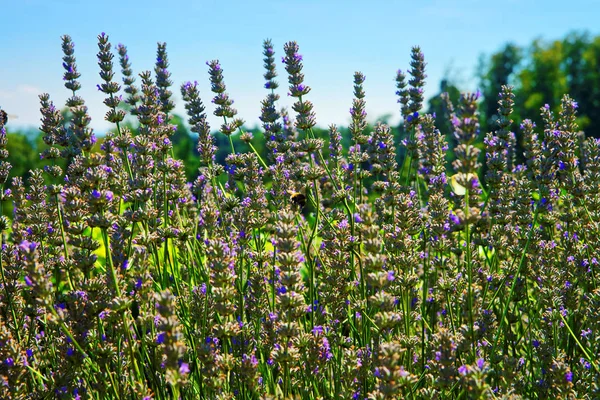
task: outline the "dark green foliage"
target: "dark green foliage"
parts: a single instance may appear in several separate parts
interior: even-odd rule
[[[523,47],[508,43],[501,50],[487,57],[482,57],[478,72],[479,84],[483,97],[480,108],[483,116],[481,123],[483,132],[488,132],[495,129],[496,111],[499,91],[502,85],[510,84],[515,87],[515,102],[513,118],[517,123],[529,118],[538,126],[542,126],[542,121],[538,110],[547,103],[555,113],[560,105],[563,93],[570,93],[578,106],[577,124],[590,137],[600,137],[600,36],[595,37],[585,32],[572,32],[562,39],[547,41],[538,38],[528,46]],[[517,158],[522,161],[523,146],[521,135],[516,126],[512,128],[517,135]]]

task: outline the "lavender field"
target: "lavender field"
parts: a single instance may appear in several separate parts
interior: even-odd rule
[[[166,45],[159,42],[153,71],[134,71],[125,46],[112,46],[107,35],[98,35],[99,90],[105,95],[106,118],[114,128],[104,137],[94,135],[85,101],[77,94],[81,87],[72,38],[62,36],[64,85],[71,95],[64,114],[47,93],[39,95],[46,167],[31,171],[27,180],[9,175],[5,111],[0,111],[0,210],[12,209],[1,217],[0,362],[0,399],[600,399],[600,289],[600,139],[588,137],[576,124],[578,101],[565,94],[557,111],[546,105],[539,110],[544,126],[512,117],[515,95],[508,85],[498,95],[498,119],[490,132],[480,130],[479,93],[463,93],[457,103],[445,96],[445,116],[424,113],[425,58],[419,47],[412,48],[410,65],[395,73],[401,128],[367,124],[365,75],[354,73],[354,97],[347,100],[351,118],[348,139],[334,125],[322,136],[311,101],[310,82],[304,82],[303,63],[319,62],[302,58],[298,43],[264,43],[264,88],[261,135],[251,135],[238,115],[225,84],[227,67],[214,60],[206,65],[213,93],[201,93],[197,82],[172,83]],[[187,182],[184,163],[174,156],[174,90],[180,90],[191,131],[198,135],[199,169],[193,182]],[[215,158],[217,138],[225,137],[229,154],[223,164]],[[436,124],[442,117],[451,127],[451,137],[442,134]],[[209,127],[207,112],[222,118],[221,127]],[[292,109],[280,108],[281,95],[295,99]],[[241,140],[250,151],[236,149]]]

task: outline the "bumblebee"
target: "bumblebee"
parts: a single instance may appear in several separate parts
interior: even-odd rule
[[[306,206],[306,201],[307,199],[305,195],[299,192],[293,191],[289,191],[290,197],[290,201],[294,204],[302,209]]]
[[[9,114],[5,111],[1,109],[0,110],[0,123],[1,125],[5,125],[8,123],[9,117],[12,119],[19,118],[15,115]]]

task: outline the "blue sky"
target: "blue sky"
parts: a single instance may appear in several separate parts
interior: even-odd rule
[[[395,70],[408,68],[411,46],[420,45],[428,62],[426,96],[437,94],[440,80],[446,73],[455,79],[463,90],[476,90],[475,71],[480,55],[495,52],[507,41],[525,46],[536,38],[559,39],[572,30],[586,30],[595,35],[599,34],[600,2],[595,0],[556,1],[508,0],[500,1],[478,0],[364,1],[287,0],[255,1],[106,0],[100,1],[63,0],[0,0],[2,4],[2,21],[0,25],[0,107],[19,117],[10,121],[8,127],[39,126],[40,119],[38,95],[47,91],[58,106],[62,107],[69,93],[62,85],[61,34],[72,35],[83,88],[80,93],[90,109],[93,128],[101,133],[111,126],[103,120],[106,110],[96,86],[99,81],[97,61],[97,34],[107,32],[114,47],[119,43],[127,45],[134,72],[152,69],[158,41],[166,42],[177,105],[176,112],[185,113],[179,94],[179,87],[184,81],[197,80],[208,112],[213,112],[206,60],[219,59],[223,68],[228,91],[241,115],[250,127],[259,122],[260,101],[265,95],[261,48],[263,39],[272,38],[279,61],[285,41],[297,40],[304,59],[305,83],[313,88],[307,98],[314,103],[318,125],[348,124],[352,95],[352,78],[355,70],[366,74],[367,111],[371,121],[384,114],[393,114],[392,122],[399,121],[394,84]],[[278,64],[283,106],[292,103],[287,96],[285,71],[282,64]],[[215,116],[208,121],[216,128],[218,124]]]

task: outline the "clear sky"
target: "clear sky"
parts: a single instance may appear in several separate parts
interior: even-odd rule
[[[8,125],[38,127],[40,118],[38,95],[46,91],[61,109],[69,93],[62,84],[61,35],[70,34],[76,44],[75,53],[83,87],[81,94],[90,109],[93,129],[104,132],[110,125],[104,121],[105,107],[95,85],[100,82],[97,63],[97,35],[106,31],[113,46],[122,43],[128,47],[134,73],[154,68],[157,41],[166,42],[177,105],[176,112],[185,113],[179,94],[179,86],[190,79],[199,81],[203,100],[210,114],[213,110],[206,61],[219,58],[223,68],[227,89],[241,116],[250,127],[259,122],[260,101],[265,95],[261,50],[263,39],[271,38],[275,45],[276,57],[280,61],[284,42],[292,40],[298,41],[304,60],[305,83],[313,89],[306,98],[314,102],[318,125],[326,126],[332,123],[343,125],[348,124],[352,95],[353,71],[362,71],[366,76],[367,112],[371,120],[388,113],[393,114],[392,122],[399,121],[394,85],[395,70],[408,68],[411,46],[420,45],[428,62],[426,96],[437,94],[440,79],[447,73],[465,90],[476,90],[475,71],[480,55],[495,52],[509,41],[525,46],[537,37],[549,40],[559,39],[572,30],[586,30],[595,35],[599,34],[600,0],[557,1],[505,0],[338,1],[298,0],[243,1],[233,0],[190,1],[120,0],[0,0],[0,106],[10,114],[18,115]],[[287,96],[287,78],[282,64],[278,63],[280,90],[284,106],[292,103]],[[219,123],[213,116],[209,121],[215,129]]]

